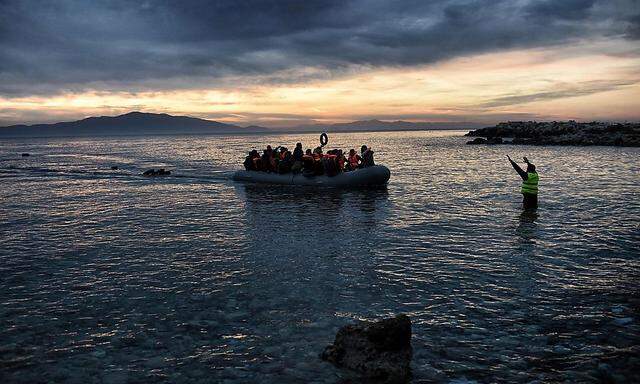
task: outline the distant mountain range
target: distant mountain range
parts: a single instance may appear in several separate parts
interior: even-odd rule
[[[468,129],[484,127],[486,124],[462,122],[418,122],[396,121],[383,121],[374,119],[372,120],[356,121],[347,123],[323,124],[308,125],[291,128],[288,130],[299,131],[309,131],[318,132],[322,131],[329,132],[343,132],[366,131],[404,131],[427,130]]]
[[[131,112],[117,116],[109,116],[91,117],[76,121],[47,124],[23,125],[14,125],[0,128],[0,136],[8,137],[25,136],[83,136],[106,135],[140,135],[163,134],[227,134],[250,133],[291,132],[323,132],[384,131],[429,130],[438,129],[469,129],[478,128],[483,126],[475,123],[438,123],[395,121],[391,122],[376,120],[358,121],[347,123],[306,125],[287,128],[267,128],[254,125],[245,127],[192,117],[150,113]]]
[[[0,136],[78,136],[101,135],[134,135],[157,134],[173,134],[178,133],[189,134],[258,132],[267,132],[268,128],[253,127],[249,130],[235,125],[202,119],[183,116],[174,116],[166,114],[160,114],[136,112],[132,112],[117,116],[109,116],[91,117],[76,121],[50,124],[22,125],[16,125],[0,128]]]

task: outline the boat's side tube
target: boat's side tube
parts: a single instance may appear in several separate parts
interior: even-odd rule
[[[377,186],[386,184],[391,176],[388,167],[378,165],[353,171],[341,173],[333,177],[325,176],[327,175],[307,177],[302,174],[280,174],[250,171],[237,171],[232,178],[237,181],[243,181],[259,183],[310,186],[346,187],[369,186]]]

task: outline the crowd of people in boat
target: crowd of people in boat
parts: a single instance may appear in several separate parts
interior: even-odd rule
[[[323,146],[316,147],[313,151],[309,148],[304,151],[301,143],[297,143],[292,153],[285,147],[279,146],[274,149],[269,145],[261,154],[255,149],[250,152],[244,161],[244,168],[249,171],[258,171],[283,174],[292,173],[302,173],[306,175],[321,175],[334,176],[342,172],[346,172],[375,165],[373,156],[374,152],[365,145],[362,146],[359,154],[352,148],[346,156],[341,149],[332,149],[323,154]]]

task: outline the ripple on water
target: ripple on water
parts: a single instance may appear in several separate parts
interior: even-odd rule
[[[0,187],[0,325],[0,374],[9,382],[195,382],[215,380],[221,382],[338,382],[346,375],[316,358],[339,327],[356,319],[371,319],[400,312],[411,314],[414,326],[414,381],[457,382],[555,382],[640,381],[633,367],[638,366],[639,316],[638,288],[639,272],[636,245],[640,239],[637,148],[469,147],[455,132],[332,134],[331,142],[348,149],[365,142],[374,148],[378,161],[390,166],[393,176],[387,189],[366,191],[322,191],[234,184],[227,179],[249,147],[280,143],[316,143],[316,135],[284,136],[117,138],[48,140],[8,140],[0,143]],[[506,152],[535,159],[541,174],[541,205],[535,215],[520,212],[517,177],[503,159]],[[145,168],[171,168],[175,177],[148,179],[138,176]],[[26,159],[11,155],[24,152],[33,154]]]

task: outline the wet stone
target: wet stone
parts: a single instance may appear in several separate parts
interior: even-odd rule
[[[400,383],[408,381],[411,375],[410,365],[412,356],[411,337],[411,321],[407,315],[399,315],[394,318],[386,319],[376,322],[364,322],[359,324],[344,326],[338,331],[334,343],[326,348],[321,354],[321,358],[338,366],[357,372],[366,377],[388,383]]]
[[[629,317],[624,317],[626,318],[618,318],[614,320],[614,324],[620,326],[625,326],[630,324],[633,322],[633,318]]]

